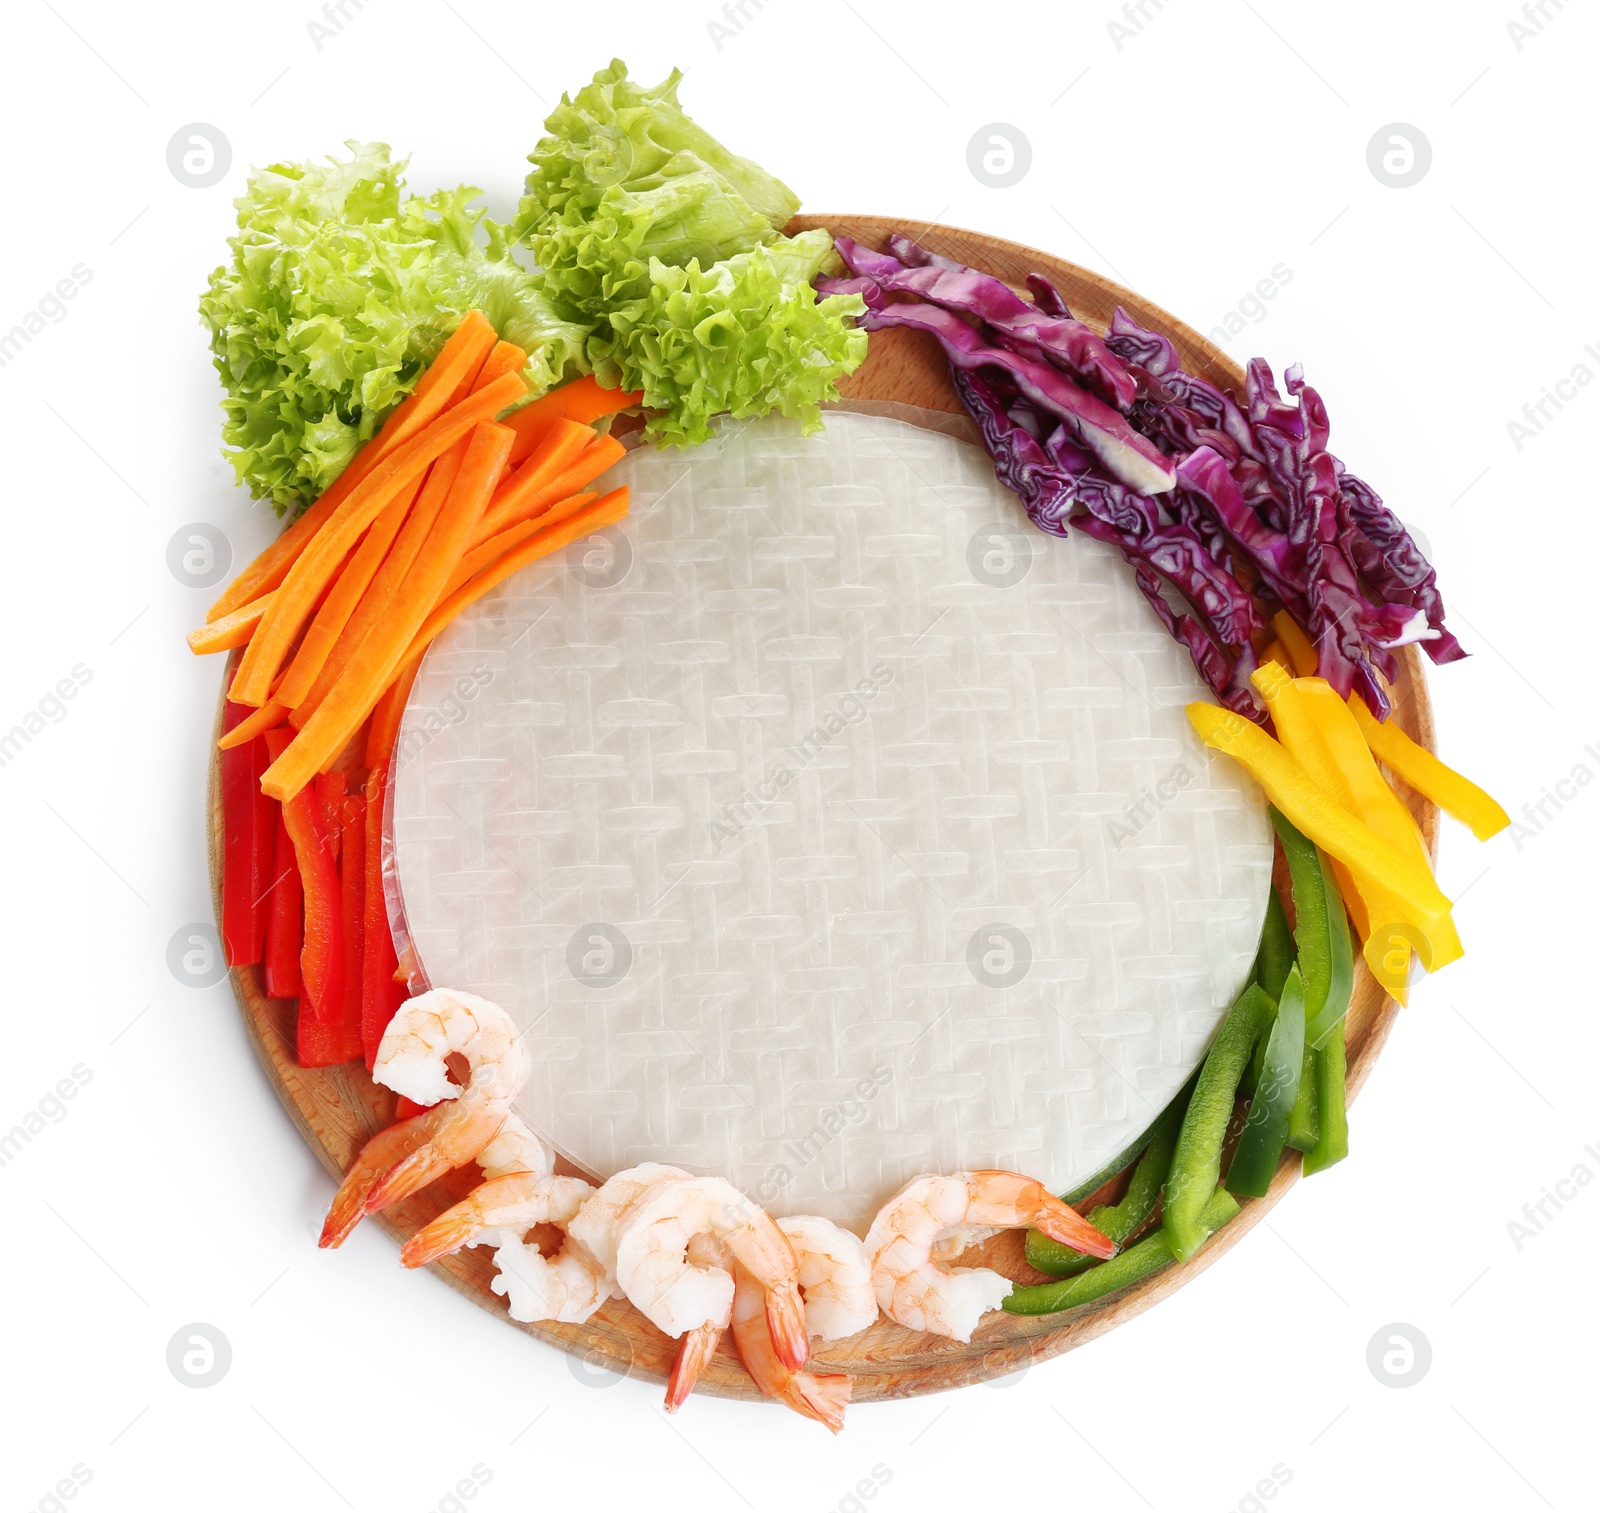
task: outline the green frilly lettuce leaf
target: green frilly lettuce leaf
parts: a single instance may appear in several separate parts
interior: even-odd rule
[[[230,240],[230,261],[214,271],[199,306],[224,388],[224,441],[240,481],[283,514],[295,513],[327,487],[405,395],[468,308],[480,307],[501,334],[529,351],[528,382],[538,393],[578,369],[587,328],[563,319],[537,276],[512,258],[507,234],[471,205],[480,192],[467,186],[424,197],[402,195],[404,162],[392,162],[386,145],[349,142],[350,159],[316,164],[277,164],[251,174],[246,194],[237,201],[238,231]]]

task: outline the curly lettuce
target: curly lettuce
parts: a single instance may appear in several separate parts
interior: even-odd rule
[[[854,323],[865,307],[857,293],[818,300],[810,279],[833,258],[830,233],[819,229],[736,255],[704,269],[696,261],[681,269],[652,258],[648,266],[649,289],[640,297],[615,306],[588,342],[588,357],[601,384],[642,391],[645,407],[659,410],[646,427],[656,441],[686,446],[709,438],[711,417],[723,413],[745,418],[777,411],[803,421],[808,431],[820,425],[819,402],[837,396],[836,379],[863,361],[868,338]]]
[[[282,514],[294,514],[323,491],[405,395],[467,310],[479,307],[504,337],[529,351],[528,383],[539,393],[581,367],[587,326],[564,319],[538,277],[513,258],[507,233],[471,204],[481,192],[469,185],[423,197],[403,194],[404,160],[392,162],[386,144],[347,142],[350,158],[318,164],[276,164],[253,173],[240,200],[230,260],[214,271],[199,304],[225,394],[223,440],[240,482]]]
[[[584,352],[600,382],[643,391],[648,433],[659,442],[686,445],[706,439],[713,415],[752,416],[778,410],[816,428],[821,401],[837,397],[837,379],[861,363],[867,342],[853,320],[863,307],[858,296],[817,299],[810,280],[838,263],[826,231],[781,235],[799,201],[779,180],[723,147],[684,114],[676,99],[678,72],[653,89],[635,85],[618,59],[572,98],[565,97],[546,122],[547,135],[535,149],[517,222],[560,313],[591,328]]]

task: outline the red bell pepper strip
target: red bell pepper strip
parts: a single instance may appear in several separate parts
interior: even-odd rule
[[[394,1122],[400,1122],[425,1112],[437,1105],[424,1105],[416,1103],[403,1095],[397,1095]]]
[[[304,936],[300,965],[303,993],[297,1028],[297,1058],[302,1066],[335,1065],[344,1059],[339,1023],[343,1000],[345,965],[338,870],[321,803],[313,785],[307,785],[283,805],[284,822],[294,847],[304,898]],[[265,736],[274,762],[293,737],[293,732],[276,729]]]
[[[260,743],[248,742],[221,753],[223,848],[222,936],[225,959],[229,966],[261,963],[267,920],[272,815],[269,808],[264,813],[258,784]],[[231,701],[225,706],[224,727],[229,731],[252,711]]]
[[[264,986],[268,997],[279,999],[297,999],[301,994],[300,959],[303,937],[301,880],[292,845],[279,806],[274,802],[275,815],[273,827],[274,847],[268,918],[264,942]]]
[[[319,774],[314,780],[315,797],[320,809],[324,835],[331,849],[334,862],[338,864],[341,852],[343,823],[342,803],[346,793],[346,778],[342,771]]]
[[[345,794],[341,801],[341,842],[340,865],[341,914],[344,950],[344,989],[339,1017],[345,1059],[353,1061],[362,1058],[363,945],[366,877],[365,864],[366,802],[362,793]]]
[[[382,829],[388,779],[387,765],[373,767],[366,780],[364,853],[365,869],[361,1033],[362,1053],[369,1069],[373,1067],[381,1038],[396,1010],[408,995],[403,985],[395,980],[397,960],[389,924],[382,875]]]

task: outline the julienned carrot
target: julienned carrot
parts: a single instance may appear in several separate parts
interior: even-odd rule
[[[369,715],[468,546],[473,530],[505,467],[513,436],[508,428],[481,421],[472,432],[472,440],[439,518],[412,572],[387,607],[384,622],[371,633],[289,747],[271,765],[262,780],[263,791],[281,799],[299,792],[311,778],[328,766]]]
[[[591,374],[549,391],[519,409],[504,422],[516,432],[511,458],[512,465],[519,463],[533,451],[556,419],[566,419],[585,424],[641,403],[643,394],[601,387]]]
[[[486,522],[518,518],[533,495],[575,462],[596,439],[596,433],[588,426],[565,419],[557,419],[522,465],[503,481],[486,515]]]
[[[467,607],[523,567],[569,545],[572,541],[622,519],[628,512],[629,490],[624,485],[557,524],[551,525],[501,557],[439,603],[412,641],[404,660],[418,659],[431,641],[447,624]]]
[[[302,728],[325,698],[374,628],[382,623],[395,594],[399,592],[423,548],[450,493],[471,439],[464,436],[433,464],[410,515],[381,568],[332,649],[309,692],[289,714],[290,724]]]
[[[244,744],[257,736],[282,724],[289,713],[289,708],[272,698],[266,704],[250,712],[248,716],[241,720],[218,741],[219,749],[227,751]]]
[[[409,694],[422,660],[421,653],[413,657],[408,655],[397,667],[387,688],[375,706],[368,725],[365,758],[369,768],[380,766],[387,768],[391,762]]]
[[[451,402],[462,374],[481,365],[494,343],[494,329],[478,310],[469,311],[410,393],[317,501],[269,545],[230,585],[208,613],[207,622],[217,620],[278,585],[302,551],[354,486],[389,452],[434,420]]]
[[[362,1054],[370,1071],[381,1039],[397,1007],[406,997],[405,989],[394,980],[396,958],[384,894],[382,868],[382,828],[388,773],[386,764],[369,770],[365,792],[365,881],[363,903],[363,928],[361,1016],[360,1023]]]
[[[209,622],[204,626],[188,634],[187,639],[192,651],[198,656],[236,648],[247,643],[260,620],[273,601],[275,591],[269,591],[229,614]]]
[[[338,678],[347,662],[385,611],[390,597],[400,586],[448,493],[468,444],[465,436],[432,466],[413,513],[392,551],[384,560],[378,580],[354,609],[350,622],[328,652],[321,669],[305,690],[295,686],[291,722],[297,729],[303,726]],[[458,400],[478,391],[501,376],[505,363],[514,363],[513,372],[525,365],[526,355],[516,344],[501,342],[486,356],[480,369],[465,374],[457,391]]]
[[[444,414],[385,458],[354,488],[295,561],[246,650],[229,695],[237,701],[258,706],[266,702],[272,680],[315,603],[348,551],[392,499],[450,446],[511,403],[527,387],[519,374],[507,373]]]
[[[502,340],[496,343],[487,356],[481,369],[474,380],[473,388],[481,388],[504,373],[521,371],[527,364],[527,354],[522,348],[514,343]]]
[[[474,546],[523,519],[536,516],[552,503],[564,499],[585,488],[626,454],[626,448],[611,436],[596,436],[576,459],[536,491],[527,495],[516,509],[494,508],[481,522]]]
[[[532,518],[522,520],[475,546],[461,559],[446,591],[451,592],[508,551],[536,532],[560,521],[593,501],[597,496],[593,491],[577,494],[550,507]]]
[[[421,475],[399,493],[371,525],[307,629],[291,663],[273,693],[273,699],[293,708],[302,702],[373,577],[377,574],[425,482]]]

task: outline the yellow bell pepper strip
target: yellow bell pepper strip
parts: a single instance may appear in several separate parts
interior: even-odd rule
[[[1488,839],[1510,825],[1509,815],[1494,798],[1405,735],[1393,718],[1380,724],[1357,696],[1351,696],[1350,710],[1373,756],[1384,763],[1399,778],[1469,827],[1480,841]]]
[[[1312,1175],[1345,1158],[1348,1153],[1348,1129],[1346,1107],[1346,1047],[1341,1033],[1332,1037],[1326,1045],[1316,1051],[1319,1123],[1316,1143],[1304,1156],[1302,1170],[1304,1175]]]
[[[1269,1023],[1274,1009],[1273,1001],[1258,984],[1251,983],[1233,1006],[1209,1049],[1181,1126],[1164,1197],[1163,1230],[1173,1255],[1181,1261],[1193,1257],[1208,1236],[1203,1214],[1218,1185],[1223,1146],[1240,1079],[1253,1047]]]
[[[1298,624],[1286,610],[1281,610],[1273,616],[1272,624],[1274,630],[1288,652],[1294,671],[1298,676],[1307,677],[1315,675],[1318,667],[1318,657],[1310,641]]]
[[[1241,762],[1285,816],[1331,857],[1347,865],[1363,885],[1368,882],[1391,890],[1413,924],[1433,924],[1449,913],[1450,904],[1427,871],[1373,834],[1370,828],[1354,818],[1316,783],[1285,749],[1250,720],[1214,704],[1195,702],[1186,707],[1191,723],[1204,743]]]
[[[1323,679],[1288,679],[1276,667],[1260,667],[1252,679],[1267,705],[1281,743],[1310,776],[1353,817],[1431,876],[1431,864],[1416,823],[1378,770],[1348,709]],[[1447,915],[1432,928],[1420,929],[1388,889],[1355,880],[1346,869],[1335,869],[1345,895],[1356,898],[1352,909],[1363,937],[1363,952],[1376,979],[1400,1004],[1406,1001],[1411,949],[1415,946],[1426,970],[1433,971],[1461,957],[1462,949],[1452,918]]]
[[[1275,663],[1292,676],[1296,670],[1292,661],[1291,655],[1280,640],[1274,639],[1261,654],[1261,663]]]
[[[1158,1230],[1116,1257],[1093,1267],[1083,1274],[1035,1286],[1016,1288],[1002,1303],[1002,1309],[1014,1314],[1033,1315],[1058,1312],[1081,1306],[1127,1288],[1171,1264],[1175,1255],[1166,1232]],[[1200,1238],[1196,1248],[1239,1213],[1239,1203],[1220,1188],[1206,1202],[1197,1219]]]

